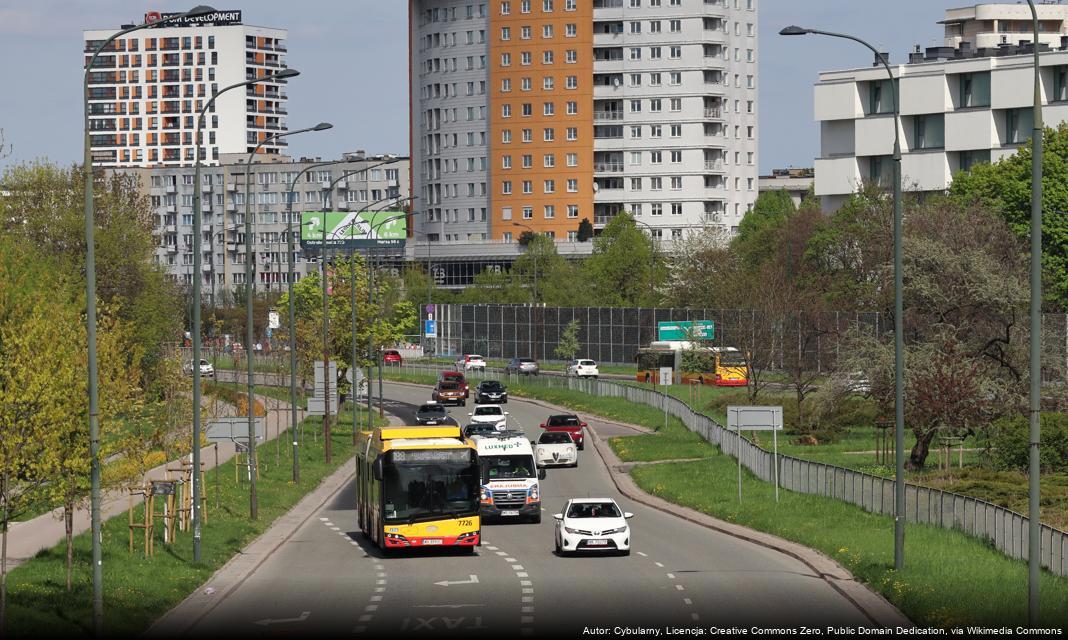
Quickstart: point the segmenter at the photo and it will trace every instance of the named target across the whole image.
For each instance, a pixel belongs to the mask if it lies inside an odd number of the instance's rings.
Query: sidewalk
[[[8,535],[8,570],[12,569],[44,549],[48,549],[65,540],[65,529],[62,517],[62,509],[57,509],[27,521],[11,523]],[[256,398],[267,409],[265,441],[260,446],[274,439],[291,424],[288,404],[258,394]],[[217,458],[220,465],[228,461],[234,456],[235,446],[227,441],[202,448],[200,455],[205,471],[215,468]],[[120,489],[104,492],[101,499],[102,521],[127,511],[129,504],[128,494]],[[76,536],[90,529],[90,510],[85,507],[78,507],[73,516],[73,534]],[[175,459],[146,472],[145,480],[163,479],[167,476],[166,467],[179,465]],[[219,401],[219,417],[236,414],[233,406]],[[214,400],[210,397],[202,397],[202,405],[209,408]],[[299,410],[297,415],[298,421],[305,419],[305,410]],[[201,428],[206,428],[210,418],[204,417]],[[269,409],[276,406],[281,408],[275,410]]]

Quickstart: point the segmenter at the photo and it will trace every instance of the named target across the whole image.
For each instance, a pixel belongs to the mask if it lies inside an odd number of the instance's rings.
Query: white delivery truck
[[[473,436],[471,440],[476,444],[481,474],[480,514],[485,518],[520,518],[538,524],[541,519],[541,505],[539,480],[546,477],[545,470],[537,467],[530,442],[522,432],[507,430]]]

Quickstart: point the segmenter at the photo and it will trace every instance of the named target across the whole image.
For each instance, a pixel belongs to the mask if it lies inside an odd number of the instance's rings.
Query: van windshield
[[[479,461],[483,484],[496,480],[521,479],[535,478],[535,465],[531,455],[513,455],[479,456]]]

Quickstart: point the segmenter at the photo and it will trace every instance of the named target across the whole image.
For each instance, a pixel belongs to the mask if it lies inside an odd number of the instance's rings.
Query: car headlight
[[[613,534],[622,533],[626,531],[628,527],[624,526],[619,528],[606,530],[602,532],[605,535],[609,535]]]
[[[577,529],[573,529],[569,527],[564,527],[565,531],[570,534],[579,535],[592,535],[592,532],[584,530]]]
[[[539,489],[538,485],[534,485],[529,491],[529,501],[535,501],[539,500],[540,496]]]
[[[492,494],[483,486],[480,490],[480,501],[486,503],[492,503]]]

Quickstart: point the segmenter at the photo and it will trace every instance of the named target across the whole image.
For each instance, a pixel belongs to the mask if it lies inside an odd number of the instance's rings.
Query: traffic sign
[[[735,430],[737,435],[735,442],[735,456],[738,462],[738,472],[737,477],[739,503],[742,498],[741,445],[741,431],[772,431],[774,480],[776,502],[779,502],[779,480],[777,438],[777,432],[783,429],[783,406],[740,406],[728,405],[727,410],[727,416],[728,430]]]
[[[692,336],[688,335],[692,330],[694,336],[700,339],[709,340],[714,340],[714,321],[707,320],[693,321],[676,321],[658,322],[658,340],[662,341],[681,340],[687,340]]]
[[[248,416],[224,417],[212,420],[207,426],[205,437],[210,441],[230,441],[247,442],[248,436]],[[266,433],[266,422],[264,417],[254,417],[254,423],[257,440],[264,440]]]
[[[433,320],[424,320],[424,329],[425,337],[437,337],[436,324],[437,321]]]

